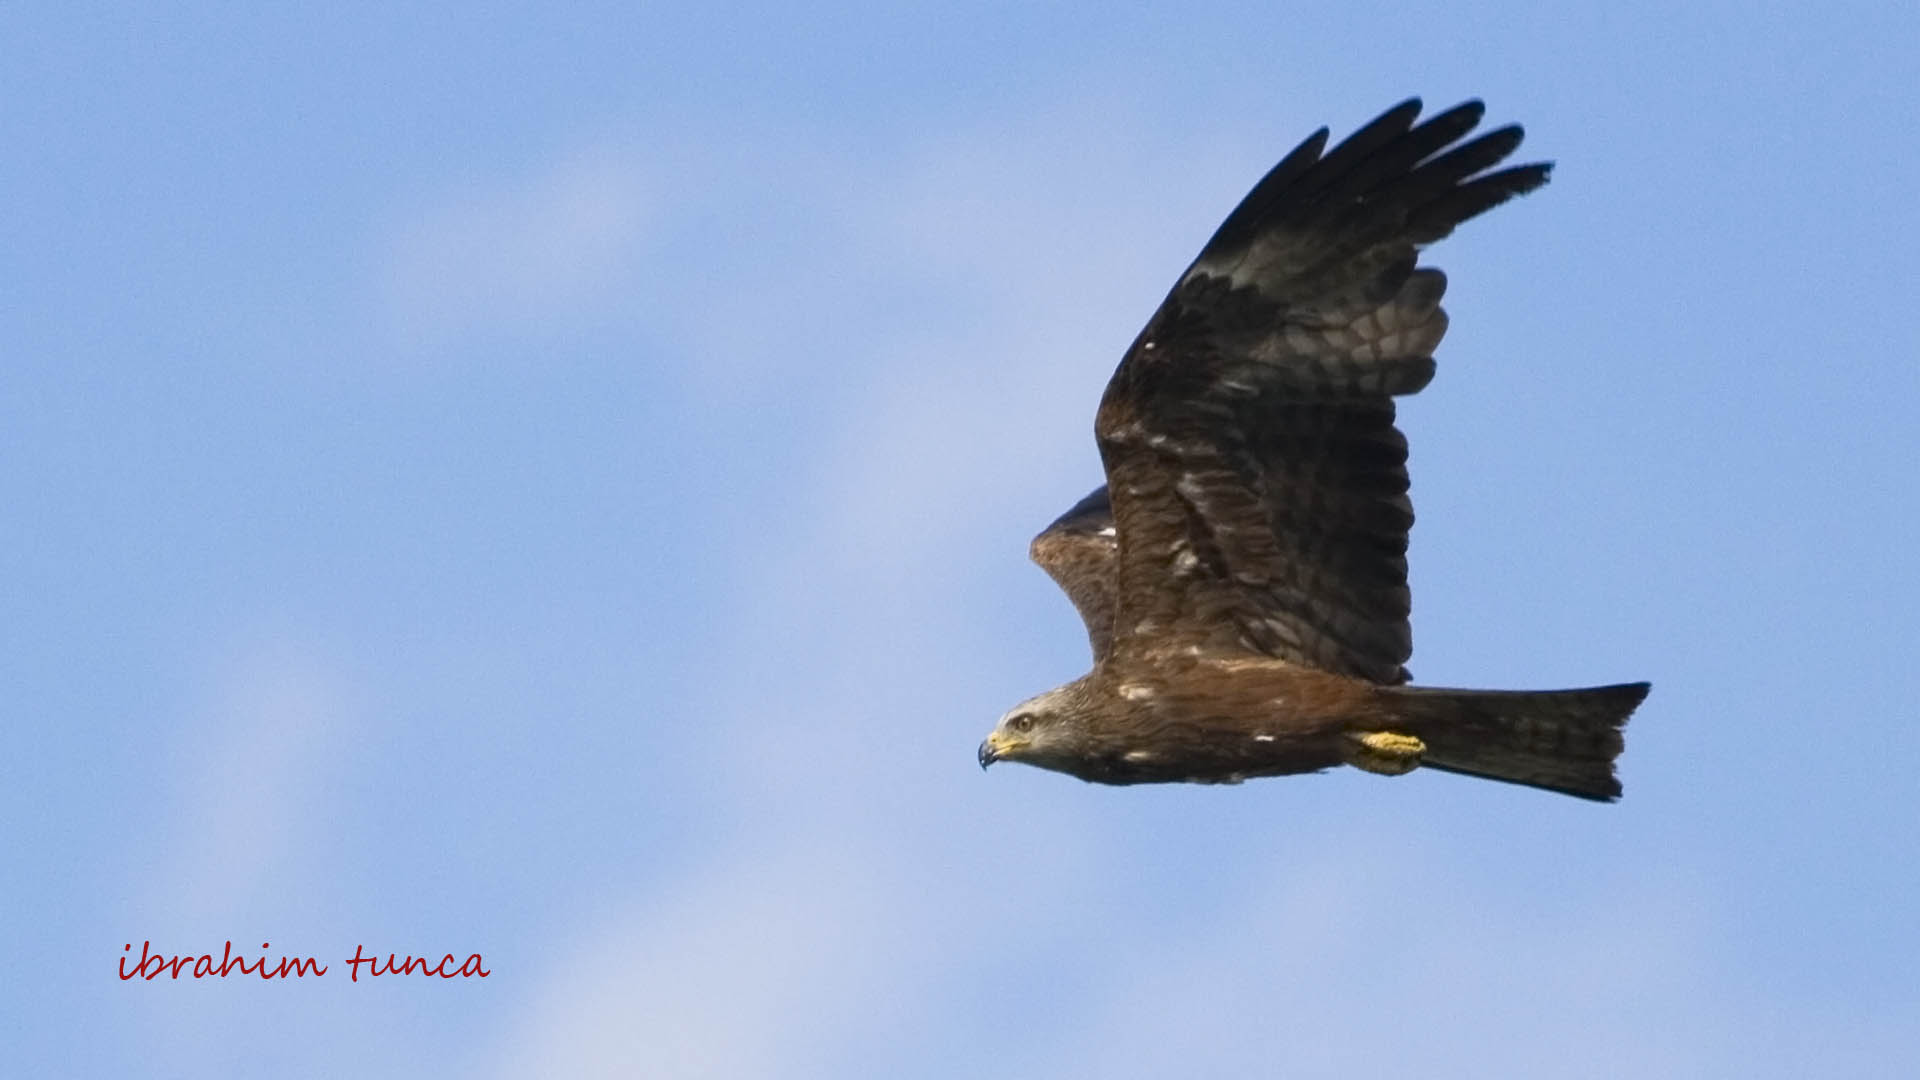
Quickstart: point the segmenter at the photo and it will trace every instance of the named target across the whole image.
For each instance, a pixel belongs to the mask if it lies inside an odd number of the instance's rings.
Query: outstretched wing
[[[1110,652],[1113,635],[1118,544],[1107,489],[1104,485],[1081,500],[1033,539],[1029,552],[1031,559],[1045,570],[1065,592],[1084,621],[1096,663]]]
[[[1486,173],[1519,146],[1523,132],[1512,125],[1459,144],[1478,123],[1484,107],[1473,101],[1416,124],[1420,102],[1397,105],[1327,154],[1325,128],[1287,155],[1231,213],[1140,334],[1106,388],[1095,423],[1119,535],[1115,653],[1195,647],[1208,651],[1249,651],[1380,683],[1402,683],[1411,646],[1405,552],[1412,514],[1406,495],[1405,439],[1394,426],[1393,396],[1420,391],[1434,374],[1432,352],[1445,332],[1442,274],[1415,266],[1419,247],[1447,236],[1456,225],[1547,181],[1549,165],[1532,164]]]

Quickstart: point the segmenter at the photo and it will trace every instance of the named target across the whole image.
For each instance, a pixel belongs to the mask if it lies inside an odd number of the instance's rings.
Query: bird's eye
[[[1017,733],[1029,733],[1034,725],[1034,717],[1030,714],[1018,714],[1009,721],[1009,728]]]

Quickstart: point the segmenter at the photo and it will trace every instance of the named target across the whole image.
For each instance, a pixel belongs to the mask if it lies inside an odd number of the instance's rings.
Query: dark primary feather
[[[1433,375],[1432,352],[1446,329],[1443,275],[1416,267],[1418,248],[1486,209],[1546,182],[1547,164],[1484,173],[1518,147],[1521,129],[1508,126],[1461,144],[1483,112],[1474,101],[1417,123],[1418,100],[1391,109],[1328,153],[1323,130],[1286,155],[1229,215],[1137,339],[1107,386],[1095,424],[1118,532],[1118,551],[1057,524],[1034,541],[1034,557],[1065,587],[1087,621],[1098,656],[1107,624],[1116,649],[1158,650],[1196,645],[1210,652],[1252,652],[1378,683],[1402,683],[1411,646],[1405,553],[1412,512],[1406,496],[1405,440],[1395,427],[1392,396],[1419,391]],[[1118,589],[1110,610],[1092,582]]]

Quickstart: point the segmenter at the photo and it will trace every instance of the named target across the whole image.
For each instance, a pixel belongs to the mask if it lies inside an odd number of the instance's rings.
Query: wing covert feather
[[[1051,576],[1069,598],[1085,623],[1095,662],[1105,657],[1111,649],[1117,581],[1117,541],[1107,490],[1104,485],[1081,500],[1033,539],[1029,550],[1030,558]]]

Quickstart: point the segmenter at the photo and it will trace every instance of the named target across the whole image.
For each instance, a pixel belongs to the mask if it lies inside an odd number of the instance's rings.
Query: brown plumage
[[[1328,153],[1324,128],[1284,157],[1230,214],[1130,347],[1103,394],[1094,427],[1108,481],[1034,539],[1030,554],[1066,592],[1085,620],[1096,663],[1088,675],[1012,709],[980,749],[981,764],[1013,759],[1101,782],[1226,782],[1348,765],[1393,775],[1426,766],[1608,801],[1621,793],[1612,765],[1622,748],[1621,728],[1649,689],[1645,683],[1541,693],[1405,687],[1411,644],[1405,553],[1411,521],[1404,438],[1394,425],[1394,396],[1420,391],[1434,375],[1433,351],[1446,331],[1443,274],[1417,265],[1417,251],[1472,217],[1547,182],[1547,163],[1492,170],[1521,143],[1514,125],[1465,141],[1484,111],[1473,101],[1415,124],[1421,105],[1413,99],[1390,110]]]

